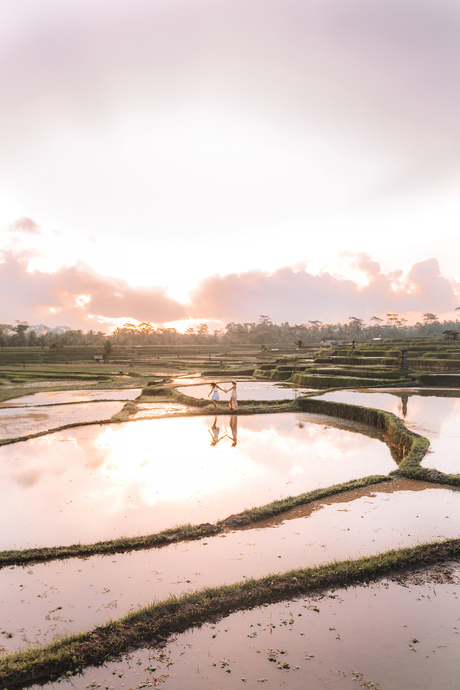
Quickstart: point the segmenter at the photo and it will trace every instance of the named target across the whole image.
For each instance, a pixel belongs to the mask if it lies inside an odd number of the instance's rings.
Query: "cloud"
[[[429,311],[452,315],[460,295],[460,284],[448,280],[441,275],[438,260],[431,258],[414,264],[406,275],[400,270],[385,274],[378,263],[363,253],[356,257],[355,263],[365,275],[368,283],[363,287],[351,280],[326,272],[314,275],[304,270],[296,271],[291,268],[283,268],[271,273],[256,270],[223,276],[212,276],[203,280],[191,296],[190,315],[195,318],[218,319],[222,321],[255,322],[261,314],[267,314],[276,322],[304,323],[314,320],[325,322],[345,322],[351,315],[367,320],[373,315],[383,315],[389,312],[409,315]]]
[[[8,227],[8,231],[16,233],[24,233],[34,235],[40,235],[43,233],[39,230],[39,226],[31,219],[27,217],[22,217],[12,223]]]
[[[46,273],[38,271],[28,272],[28,257],[5,250],[0,268],[0,293],[10,297],[2,304],[2,319],[6,322],[24,320],[34,323],[42,321],[51,326],[60,325],[69,325],[74,328],[92,328],[92,319],[102,323],[123,318],[159,323],[186,318],[187,313],[183,305],[168,296],[164,289],[153,287],[142,288],[132,287],[122,280],[98,275],[85,265],[64,267],[53,273]]]
[[[164,289],[157,287],[132,287],[125,280],[99,275],[83,263],[63,267],[53,273],[28,270],[30,256],[5,250],[0,268],[0,292],[9,296],[2,306],[2,321],[24,320],[33,323],[41,322],[49,326],[65,325],[86,330],[98,324],[103,331],[120,319],[151,322],[155,324],[192,319],[225,324],[229,322],[256,322],[261,314],[269,315],[275,323],[288,322],[292,324],[318,320],[326,323],[345,322],[352,316],[368,321],[372,315],[381,317],[390,312],[399,314],[413,321],[426,312],[436,313],[442,318],[454,318],[454,310],[460,300],[460,283],[443,278],[437,259],[431,258],[413,264],[407,272],[396,270],[385,273],[378,262],[363,253],[351,258],[351,267],[364,275],[366,285],[326,272],[315,275],[302,268],[285,267],[271,273],[255,270],[222,276],[214,275],[205,279],[192,291],[190,303],[185,305],[171,298]]]

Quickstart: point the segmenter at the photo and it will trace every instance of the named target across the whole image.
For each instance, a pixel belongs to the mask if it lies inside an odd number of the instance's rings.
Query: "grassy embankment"
[[[438,543],[424,544],[359,559],[334,562],[315,568],[296,569],[280,574],[271,574],[259,579],[251,579],[231,585],[207,588],[177,597],[171,596],[165,600],[137,610],[119,619],[79,634],[64,637],[44,647],[36,647],[6,655],[0,658],[0,676],[3,688],[24,687],[26,683],[43,682],[59,678],[68,678],[89,666],[101,664],[134,647],[146,644],[158,644],[174,633],[178,633],[234,612],[303,595],[375,580],[383,576],[429,565],[433,565],[460,558],[460,539],[454,539]]]
[[[460,341],[448,341],[438,338],[410,338],[378,341],[357,342],[354,349],[351,345],[325,346],[314,355],[313,362],[307,362],[298,357],[290,356],[280,358],[274,363],[263,364],[253,373],[257,378],[277,381],[281,380],[312,388],[324,389],[413,385],[447,387],[460,387]],[[401,370],[401,349],[406,349],[408,371]]]
[[[59,375],[62,379],[67,372],[70,376],[74,368],[76,376],[83,368],[88,367],[88,374],[95,376],[104,376],[107,368],[109,375],[116,375],[120,367],[128,375],[147,376],[151,373],[170,374],[202,373],[208,370],[212,373],[220,370],[233,371],[243,368],[247,374],[263,362],[272,360],[272,354],[262,352],[255,346],[185,345],[175,346],[152,346],[128,347],[115,345],[113,352],[110,356],[110,363],[97,364],[93,362],[93,355],[103,355],[103,349],[99,347],[69,346],[54,349],[35,347],[8,347],[0,348],[0,384],[16,379],[21,380],[46,380],[46,374],[52,378]]]

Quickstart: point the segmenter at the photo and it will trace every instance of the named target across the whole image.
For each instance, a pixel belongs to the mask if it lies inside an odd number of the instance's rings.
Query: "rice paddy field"
[[[459,560],[460,470],[460,390],[452,386],[419,386],[416,381],[382,381],[378,387],[325,390],[235,373],[248,365],[250,355],[210,374],[207,360],[164,357],[157,363],[120,368],[99,365],[100,379],[68,380],[62,371],[51,381],[4,379],[0,407],[0,688],[144,688],[218,690],[237,687],[298,688],[456,688],[460,662]],[[350,410],[381,410],[407,439],[398,445],[386,426],[368,423]],[[402,470],[419,438],[429,440],[429,448],[417,461],[426,479],[414,479]],[[212,380],[225,390],[237,381],[239,409],[230,410],[229,395],[221,391],[216,410],[208,396]],[[308,411],[305,399],[334,403],[337,414]]]

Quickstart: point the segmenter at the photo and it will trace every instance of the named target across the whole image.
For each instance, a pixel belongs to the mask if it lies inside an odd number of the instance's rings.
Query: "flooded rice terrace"
[[[335,591],[313,597],[306,597],[236,613],[173,637],[162,647],[140,649],[99,667],[90,668],[64,685],[79,690],[98,688],[166,688],[170,690],[196,690],[209,689],[232,690],[236,687],[258,688],[260,683],[267,683],[267,688],[288,688],[292,690],[371,688],[375,690],[399,690],[413,688],[421,690],[457,690],[460,670],[460,623],[458,615],[458,594],[460,590],[460,567],[452,564],[439,573],[434,572],[427,578],[403,577]],[[60,686],[48,684],[32,688],[49,690]]]
[[[260,381],[242,381],[237,384],[239,400],[252,400],[256,401],[271,400],[292,400],[304,393],[313,389],[294,387],[288,384],[279,383],[275,384],[270,382]],[[210,390],[210,386],[208,382],[205,384],[196,384],[184,386],[178,386],[177,390],[182,393],[191,397],[206,399]],[[216,381],[224,390],[228,390],[231,386],[227,378],[224,382]],[[219,395],[222,402],[228,401],[229,395],[220,391]],[[181,383],[178,379],[176,382]]]
[[[133,422],[82,426],[0,447],[0,518],[2,523],[1,550],[93,542],[155,532],[186,523],[211,523],[251,507],[374,474],[387,475],[398,466],[386,443],[367,428],[325,416],[289,412],[252,415],[228,414],[142,419],[182,411],[183,407],[153,401],[141,405]],[[391,479],[380,484],[323,499],[237,530],[228,529],[218,535],[146,550],[0,569],[0,653],[51,642],[65,634],[89,629],[167,596],[323,564],[457,536],[460,490],[413,480]],[[310,688],[457,688],[460,622],[457,605],[460,566],[452,565],[434,573],[432,581],[400,578],[235,613],[170,639],[162,649],[142,649],[67,680],[70,688],[138,688],[145,687],[214,689],[268,682],[269,687]],[[460,472],[459,445],[460,391],[335,391],[319,398],[380,408],[402,417],[409,428],[429,438],[432,446],[422,465],[451,473]],[[0,438],[10,438],[57,426],[108,418],[141,391],[97,391],[44,392],[0,404]],[[237,391],[241,400],[294,399],[300,391],[265,382],[239,382]],[[207,398],[209,383],[179,388],[188,396]]]
[[[213,522],[250,507],[263,505],[274,500],[372,474],[387,474],[397,467],[386,444],[380,440],[331,426],[334,420],[302,414],[282,413],[250,416],[215,416],[160,419],[74,428],[18,443],[0,447],[0,462],[3,478],[0,488],[0,521],[11,526],[0,538],[1,549],[16,549],[96,541],[156,532],[185,523]]]
[[[115,414],[120,411],[126,401],[133,400],[140,395],[141,389],[125,390],[64,391],[36,393],[0,403],[0,439],[12,439],[43,432],[63,426],[73,424],[86,423],[109,419]]]
[[[448,474],[460,474],[460,390],[447,389],[443,390],[410,390],[373,391],[364,389],[337,391],[325,394],[322,399],[377,408],[393,413],[403,419],[407,427],[413,431],[430,439],[429,451],[421,463],[421,467],[431,467]]]
[[[52,642],[56,635],[75,632],[105,623],[109,617],[119,617],[138,607],[195,589],[226,584],[302,567],[312,567],[338,560],[376,554],[392,548],[409,547],[424,541],[435,541],[458,536],[458,516],[460,508],[460,491],[409,480],[398,479],[345,495],[339,495],[294,509],[276,518],[263,521],[244,529],[207,537],[197,541],[174,544],[154,549],[37,564],[32,567],[17,567],[0,570],[0,622],[13,637],[0,639],[0,644],[9,651],[33,644]]]

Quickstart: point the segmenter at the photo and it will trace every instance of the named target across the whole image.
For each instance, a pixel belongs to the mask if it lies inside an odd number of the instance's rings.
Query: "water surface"
[[[106,421],[123,408],[124,401],[112,402],[106,402],[78,403],[70,405],[59,405],[47,406],[43,405],[33,406],[19,406],[0,409],[0,439],[11,439],[23,437],[32,434],[44,432],[71,424],[83,424],[98,421]]]
[[[245,382],[237,382],[237,391],[239,400],[253,400],[258,401],[269,400],[294,399],[303,394],[314,389],[301,388],[295,387],[289,384],[277,383],[262,381],[247,381]],[[201,383],[197,385],[181,386],[176,389],[180,392],[191,397],[207,399],[210,389],[210,385]],[[218,385],[225,390],[229,389],[231,385],[230,380],[221,381],[217,380]],[[219,391],[219,394],[221,402],[228,402],[230,394]]]
[[[397,467],[385,443],[357,432],[331,426],[334,422],[340,427],[341,420],[304,414],[285,413],[267,415],[171,418],[74,428],[0,448],[0,520],[11,527],[0,536],[0,548],[5,549],[87,542],[155,532],[178,524],[212,522],[250,507],[262,505],[283,497],[373,474],[387,474]]]
[[[141,394],[142,389],[111,389],[103,390],[100,389],[96,390],[47,391],[19,397],[0,403],[0,408],[15,406],[28,406],[57,405],[67,403],[77,403],[95,401],[120,400],[120,401],[133,400]]]
[[[56,636],[91,628],[140,606],[191,590],[241,581],[249,577],[260,578],[267,574],[303,567],[311,567],[335,560],[353,559],[389,550],[458,536],[458,516],[460,508],[460,491],[409,480],[397,479],[374,487],[342,494],[295,509],[286,514],[250,527],[186,543],[171,544],[165,547],[128,553],[67,560],[0,570],[0,618],[3,628],[14,635],[0,642],[9,651],[33,644],[51,642]]]
[[[79,690],[97,686],[122,688],[164,687],[170,690],[232,690],[237,687],[257,688],[266,681],[268,688],[348,690],[361,687],[389,690],[400,690],[404,688],[457,690],[460,671],[460,624],[458,616],[458,588],[460,584],[460,567],[457,563],[439,572],[433,571],[407,578],[387,579],[369,585],[349,588],[238,612],[171,638],[164,648],[141,649],[98,668],[93,667],[71,680],[71,686]],[[49,683],[43,690],[53,688]]]
[[[369,390],[349,390],[337,391],[325,394],[322,399],[361,405],[377,408],[391,412],[404,420],[408,428],[430,439],[430,447],[420,466],[434,468],[448,474],[460,474],[460,390],[438,390],[426,389],[417,391],[395,390],[391,392],[373,392]]]

